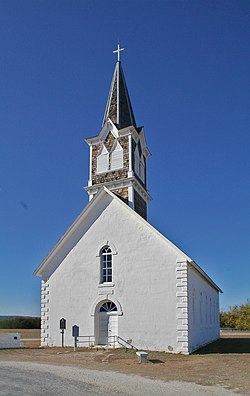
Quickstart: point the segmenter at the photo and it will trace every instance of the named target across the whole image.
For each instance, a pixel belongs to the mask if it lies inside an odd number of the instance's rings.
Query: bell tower
[[[147,159],[151,155],[147,147],[143,127],[137,127],[120,59],[120,52],[125,50],[118,45],[118,49],[113,52],[118,54],[118,59],[115,66],[102,126],[100,133],[96,136],[86,139],[90,149],[90,165],[88,186],[84,188],[88,192],[90,201],[103,185],[104,185],[132,208],[140,215],[147,220],[147,203],[152,199],[147,191]]]

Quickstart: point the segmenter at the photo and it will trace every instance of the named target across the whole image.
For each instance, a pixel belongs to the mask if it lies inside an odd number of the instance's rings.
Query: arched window
[[[112,148],[110,158],[111,156],[110,163],[110,170],[114,170],[119,169],[123,167],[123,150],[119,142],[116,140]]]
[[[110,247],[108,246],[106,246],[102,248],[101,253],[101,283],[113,282],[112,281],[112,251]]]
[[[117,307],[116,306],[113,302],[109,301],[106,302],[101,306],[99,311],[102,312],[112,312],[117,311]]]
[[[109,167],[109,154],[104,144],[101,148],[97,157],[97,173],[102,173],[108,171]]]

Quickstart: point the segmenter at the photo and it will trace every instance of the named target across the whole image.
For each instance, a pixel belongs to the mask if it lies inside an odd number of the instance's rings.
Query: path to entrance
[[[166,382],[144,378],[134,375],[129,375],[112,372],[92,370],[66,366],[59,366],[26,362],[0,361],[0,396],[18,396],[22,395],[31,396],[40,396],[45,395],[52,396],[67,396],[72,395],[76,396],[95,395],[109,396],[120,395],[143,395],[148,396],[154,394],[158,396],[165,395],[174,396],[199,396],[203,395],[210,396],[231,396],[236,394],[231,391],[218,386],[203,386],[191,383],[172,381]]]

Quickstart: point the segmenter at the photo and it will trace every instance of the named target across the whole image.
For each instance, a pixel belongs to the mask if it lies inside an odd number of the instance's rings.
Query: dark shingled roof
[[[108,99],[104,117],[103,124],[104,125],[107,119],[110,118],[112,122],[116,125],[119,130],[126,127],[132,125],[136,127],[135,119],[127,88],[123,71],[121,66],[121,62],[119,60],[116,64],[112,80]]]

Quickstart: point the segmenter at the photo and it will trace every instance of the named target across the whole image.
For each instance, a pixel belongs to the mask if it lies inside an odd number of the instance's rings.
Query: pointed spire
[[[118,129],[121,129],[131,125],[133,125],[136,127],[135,119],[126,84],[125,79],[120,60],[118,60],[116,64],[112,80],[108,99],[107,103],[104,117],[103,126],[109,117],[115,125],[116,125]],[[122,50],[118,48],[119,52]]]

